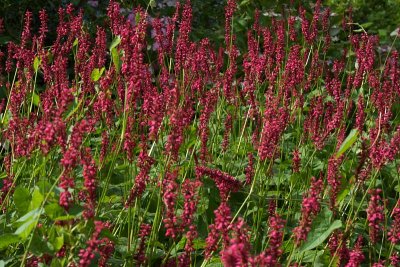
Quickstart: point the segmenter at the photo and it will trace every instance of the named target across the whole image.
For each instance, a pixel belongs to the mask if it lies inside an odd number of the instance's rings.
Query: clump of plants
[[[331,12],[317,0],[310,13],[302,7],[271,16],[256,10],[253,26],[247,30],[247,48],[243,50],[236,45],[235,27],[236,1],[228,0],[225,10],[225,34],[223,43],[213,43],[206,38],[194,43],[191,38],[192,10],[190,1],[178,3],[173,17],[151,18],[144,8],[136,7],[129,18],[123,16],[119,4],[110,0],[105,27],[98,26],[95,36],[90,35],[81,11],[71,5],[59,9],[56,37],[52,45],[46,45],[48,15],[44,10],[39,13],[39,32],[32,32],[33,13],[27,12],[19,43],[9,42],[0,51],[0,81],[2,97],[0,103],[0,264],[8,266],[359,266],[400,266],[400,233],[399,168],[400,136],[399,117],[400,75],[399,56],[393,45],[387,52],[379,50],[379,37],[369,34],[346,14],[341,29],[330,27]],[[338,30],[346,39],[336,44]]]

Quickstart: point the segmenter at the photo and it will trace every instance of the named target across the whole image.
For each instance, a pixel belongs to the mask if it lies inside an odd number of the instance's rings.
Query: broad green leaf
[[[336,203],[341,203],[346,197],[347,196],[348,196],[350,191],[349,188],[345,188],[345,189],[341,191],[338,195],[336,199]]]
[[[114,48],[112,49],[111,50],[112,60],[115,67],[117,73],[121,72],[120,71],[121,66],[120,57],[119,51],[115,48]]]
[[[41,59],[39,57],[35,57],[33,65],[34,70],[35,74],[37,72],[39,67],[41,63]]]
[[[30,219],[24,223],[15,231],[15,235],[17,235],[23,240],[25,240],[30,234],[35,227],[37,223],[37,220],[33,219]]]
[[[102,203],[120,203],[122,201],[122,197],[120,196],[114,195],[110,195],[112,196],[105,196],[103,201],[100,202]]]
[[[150,0],[148,5],[152,8],[155,8],[156,6],[156,1],[154,0]]]
[[[206,246],[206,244],[204,240],[197,238],[198,239],[194,239],[193,242],[193,248],[197,250],[204,249]]]
[[[29,209],[31,210],[36,209],[40,207],[44,199],[43,195],[40,192],[39,188],[37,187],[36,187],[32,195],[32,198]]]
[[[187,240],[186,237],[182,237],[182,238],[174,247],[171,251],[170,253],[173,257],[177,255],[178,252],[184,249],[185,245]]]
[[[69,210],[69,213],[71,216],[78,217],[82,215],[84,210],[82,206],[77,205],[73,205]]]
[[[397,28],[393,31],[389,34],[391,35],[389,36],[394,37],[398,35],[399,35],[400,29],[400,27]]]
[[[92,81],[96,82],[97,81],[99,80],[103,73],[105,69],[104,67],[100,69],[96,68],[92,71],[91,75]]]
[[[396,192],[400,192],[400,185],[399,184],[395,186],[394,189]]]
[[[51,262],[50,267],[60,267],[64,266],[62,259],[54,258],[53,258]]]
[[[28,210],[31,199],[31,196],[29,190],[20,186],[15,189],[13,197],[15,206],[17,210],[21,215],[26,213]]]
[[[5,128],[9,123],[10,119],[12,116],[11,112],[8,108],[7,110],[4,114],[3,112],[3,116],[1,118],[0,122],[3,128]]]
[[[319,251],[315,250],[311,250],[309,251],[301,252],[296,253],[295,258],[298,261],[302,260],[300,261],[303,263],[311,263],[315,261],[317,257],[323,254],[324,252],[323,250]]]
[[[51,188],[51,184],[47,181],[43,180],[36,182],[36,185],[39,189],[41,194],[43,195],[47,194],[50,190]]]
[[[40,100],[40,98],[38,94],[35,93],[37,92],[33,92],[33,103],[35,106],[39,106]]]
[[[6,248],[10,245],[16,243],[18,243],[20,239],[17,235],[13,234],[5,234],[0,236],[0,250],[2,250]]]
[[[54,252],[48,247],[46,238],[45,238],[37,232],[34,232],[31,238],[31,241],[29,249],[34,255],[39,256],[45,253],[49,253]]]
[[[109,50],[111,51],[115,48],[120,44],[121,40],[120,36],[116,36],[113,40],[110,46]]]
[[[22,217],[17,220],[16,222],[26,222],[27,220],[36,219],[43,213],[43,209],[41,208],[40,208],[30,211]]]
[[[50,204],[45,206],[45,211],[46,215],[50,217],[53,220],[59,217],[63,216],[64,212],[63,208],[57,203],[52,203]]]
[[[204,214],[207,210],[209,206],[209,199],[207,198],[200,198],[198,205],[198,213],[200,214]]]
[[[118,238],[114,235],[112,233],[109,229],[103,229],[101,232],[100,236],[102,237],[106,237],[110,240],[114,242],[117,242],[118,240]]]
[[[78,45],[78,38],[76,38],[73,43],[73,47]]]
[[[354,143],[357,139],[359,134],[359,132],[357,129],[353,129],[346,138],[341,145],[337,153],[336,154],[336,158],[338,158],[346,152]]]
[[[320,267],[329,266],[330,262],[331,262],[332,258],[329,252],[325,251],[320,251],[323,253],[319,253],[316,257],[314,261],[313,267]],[[338,266],[336,265],[331,265],[334,266]]]
[[[52,246],[54,251],[57,251],[61,249],[64,244],[64,236],[62,235],[60,236],[52,236],[49,241],[50,241],[50,242]]]
[[[303,252],[311,250],[317,247],[323,243],[329,236],[333,231],[342,227],[342,223],[340,220],[336,220],[330,224],[330,220],[332,216],[332,212],[328,209],[324,209],[315,219],[313,223],[312,228],[309,234],[305,243],[301,246],[300,252]]]
[[[212,257],[214,258],[211,258],[205,266],[210,267],[223,267],[223,265],[220,259],[221,258],[216,257]]]

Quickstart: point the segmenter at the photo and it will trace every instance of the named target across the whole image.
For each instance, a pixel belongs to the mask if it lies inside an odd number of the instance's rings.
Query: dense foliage
[[[363,25],[353,22],[351,12],[343,13],[341,26],[330,27],[330,20],[336,17],[318,1],[308,9],[298,6],[284,6],[281,13],[253,10],[254,20],[243,22],[235,0],[229,0],[225,8],[224,29],[219,38],[200,38],[204,33],[192,33],[192,25],[196,22],[190,1],[178,3],[171,16],[150,17],[147,9],[139,7],[130,12],[111,0],[99,24],[88,23],[83,12],[70,5],[58,10],[58,24],[54,30],[48,27],[49,14],[43,10],[37,15],[27,11],[19,42],[7,40],[0,50],[0,242],[0,266],[232,266],[400,266],[400,214],[399,187],[400,120],[399,116],[400,78],[399,54],[395,49],[398,31],[385,35],[390,46],[380,46],[378,35],[369,34]],[[0,32],[4,32],[4,20],[0,20]]]

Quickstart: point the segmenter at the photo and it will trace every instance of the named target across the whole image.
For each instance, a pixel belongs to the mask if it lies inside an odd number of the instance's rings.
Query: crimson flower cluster
[[[97,266],[107,266],[106,264],[108,259],[114,251],[114,244],[109,238],[100,236],[101,232],[105,229],[110,229],[110,224],[99,221],[95,221],[95,228],[93,233],[91,237],[87,242],[87,246],[85,249],[81,249],[79,253],[79,267],[85,267],[90,265],[95,256],[95,253],[100,253],[100,258]]]
[[[303,196],[303,200],[302,204],[301,213],[300,223],[293,231],[295,239],[295,243],[298,245],[303,241],[307,240],[307,236],[311,229],[311,225],[314,217],[319,213],[321,207],[320,202],[321,195],[323,188],[323,181],[312,176],[311,181],[311,187],[305,196]]]
[[[226,173],[216,169],[212,169],[204,166],[197,166],[196,169],[196,175],[197,177],[208,176],[215,182],[219,190],[220,194],[222,200],[225,200],[227,198],[230,191],[234,192],[240,189],[241,187],[241,182],[232,176]]]

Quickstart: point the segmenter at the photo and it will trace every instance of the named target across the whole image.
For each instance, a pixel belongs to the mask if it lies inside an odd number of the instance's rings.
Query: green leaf
[[[360,28],[361,29],[357,29],[353,30],[353,32],[360,33],[366,31],[364,29]]]
[[[111,49],[112,60],[113,62],[117,73],[119,73],[121,67],[120,56],[119,52],[116,48],[112,48],[114,49]]]
[[[322,251],[322,253],[319,253],[316,257],[314,261],[313,267],[321,267],[328,266],[331,264],[332,258],[329,252],[325,251]],[[339,258],[336,256],[334,260],[333,258],[333,264],[330,266],[338,266],[336,259]]]
[[[118,240],[118,238],[114,235],[112,233],[109,229],[103,229],[101,232],[100,236],[102,237],[106,237],[110,240],[116,243]]]
[[[72,215],[65,215],[61,216],[54,218],[55,221],[68,221],[76,218],[76,216]]]
[[[17,243],[18,243],[20,239],[17,235],[13,234],[5,234],[0,236],[0,250],[4,250],[5,249],[12,244]]]
[[[205,266],[210,267],[223,267],[223,263],[222,265],[220,258],[216,257],[212,257],[214,258],[211,258]]]
[[[74,216],[77,217],[81,216],[84,210],[83,207],[82,207],[78,205],[73,205],[69,210],[69,214]]]
[[[40,256],[45,253],[50,253],[53,251],[48,248],[48,247],[46,239],[48,239],[39,234],[40,233],[35,232],[32,236],[31,239],[31,243],[29,249],[31,253],[37,256]]]
[[[360,25],[365,29],[366,28],[368,28],[374,24],[371,22],[367,22]]]
[[[323,254],[324,252],[323,250],[319,251],[315,250],[309,250],[311,251],[301,252],[300,252],[295,255],[295,259],[298,261],[302,260],[300,261],[303,263],[310,263],[314,262],[317,258],[319,256]]]
[[[400,27],[397,28],[393,31],[389,34],[391,35],[389,36],[394,37],[398,35],[399,35],[400,29]]]
[[[45,210],[46,215],[50,217],[53,220],[58,217],[63,216],[64,212],[63,208],[57,203],[52,203],[48,205],[46,205]]]
[[[338,195],[336,199],[336,203],[341,203],[346,197],[347,196],[348,196],[350,191],[349,188],[345,188],[345,189],[341,191]]]
[[[51,262],[50,267],[60,267],[64,266],[64,265],[61,259],[53,258]]]
[[[204,214],[207,210],[209,206],[209,199],[204,197],[202,198],[200,198],[198,205],[198,213],[200,214]]]
[[[40,100],[40,98],[38,94],[35,93],[37,92],[33,92],[33,103],[35,106],[39,106]]]
[[[359,131],[356,129],[352,129],[351,131],[344,141],[341,145],[337,153],[336,154],[336,158],[338,158],[348,150],[354,143],[357,139],[359,134]]]
[[[140,13],[138,11],[135,16],[135,19],[136,25],[139,24],[139,23],[141,19]]]
[[[40,207],[44,199],[43,195],[40,192],[39,188],[37,187],[36,187],[32,195],[32,198],[29,209],[31,210],[36,209]]]
[[[62,247],[64,244],[64,237],[63,235],[59,236],[54,235],[49,239],[51,240],[49,240],[53,248],[53,251],[59,251]]]
[[[182,238],[174,247],[171,251],[170,254],[172,257],[176,256],[179,251],[183,250],[187,241],[186,237],[182,237]]]
[[[78,45],[78,38],[76,38],[73,43],[73,47]]]
[[[148,5],[152,8],[155,8],[156,6],[156,1],[154,0],[150,0]]]
[[[25,188],[21,187],[17,187],[14,192],[13,199],[14,199],[14,203],[18,212],[21,214],[25,214],[28,210],[31,199],[31,196],[29,190]]]
[[[73,205],[69,210],[69,214],[67,215],[65,215],[59,216],[53,219],[56,221],[61,221],[74,219],[78,217],[82,216],[83,212],[83,208],[82,207],[77,205]]]
[[[385,38],[386,37],[388,33],[387,30],[383,29],[379,29],[378,32],[378,33],[381,38]]]
[[[12,118],[11,112],[8,108],[4,114],[3,112],[3,115],[0,121],[0,125],[5,129],[5,128],[9,123],[11,116]]]
[[[36,219],[37,218],[43,213],[43,209],[39,208],[40,209],[36,209],[31,211],[27,213],[22,217],[17,220],[16,222],[27,222],[25,221],[30,220],[34,218]]]
[[[15,231],[15,235],[17,235],[23,240],[27,239],[30,234],[35,227],[37,223],[37,220],[33,219],[30,219],[24,223]]]
[[[41,59],[39,57],[35,57],[33,65],[34,70],[35,74],[37,72],[39,67],[41,63]]]
[[[96,68],[92,71],[91,75],[92,81],[96,82],[97,81],[99,80],[103,73],[105,69],[104,67],[100,69]]]
[[[109,50],[111,51],[115,48],[120,44],[121,40],[120,36],[116,36],[113,40],[110,46]]]
[[[400,192],[400,184],[399,184],[395,186],[394,189],[396,192]]]
[[[200,239],[194,239],[193,242],[193,248],[196,250],[204,249],[206,246],[206,244],[204,240]]]
[[[43,195],[47,194],[50,190],[51,188],[51,184],[47,181],[43,180],[36,182],[36,185],[39,189],[41,194]]]
[[[324,209],[315,219],[313,223],[312,228],[305,243],[301,246],[300,253],[311,250],[317,247],[323,243],[329,236],[333,231],[342,227],[342,223],[340,220],[336,220],[330,224],[330,220],[332,216],[332,212],[328,209]]]
[[[18,223],[22,222],[22,223],[17,229],[14,234],[20,237],[22,239],[20,240],[25,240],[36,226],[39,218],[40,216],[43,212],[43,208],[39,208],[29,212],[15,222]]]

